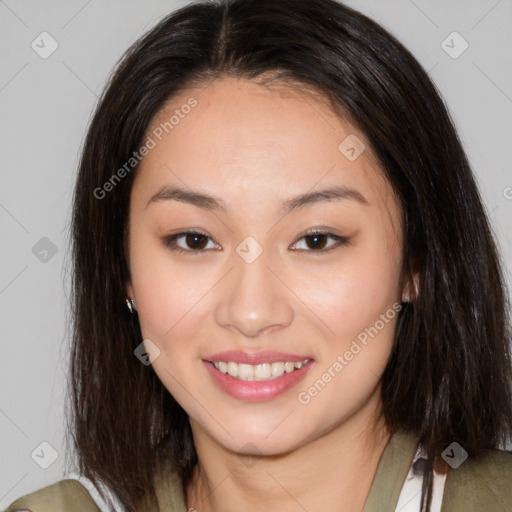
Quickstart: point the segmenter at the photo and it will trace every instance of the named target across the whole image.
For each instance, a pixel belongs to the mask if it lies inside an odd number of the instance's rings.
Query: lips
[[[234,398],[245,401],[254,402],[269,400],[279,396],[294,387],[298,382],[302,380],[315,364],[312,358],[304,355],[292,354],[273,351],[252,352],[228,351],[210,355],[203,360],[203,365],[214,383],[220,390]],[[214,363],[219,361],[227,363],[232,362],[241,365],[253,365],[278,364],[284,362],[297,362],[295,368],[290,372],[269,380],[242,380],[219,370]],[[306,364],[300,363],[307,360]]]

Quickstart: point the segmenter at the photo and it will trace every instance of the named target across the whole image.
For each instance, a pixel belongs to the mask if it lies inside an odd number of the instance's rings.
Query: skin
[[[192,484],[186,490],[186,504],[200,512],[281,510],[362,510],[389,434],[381,416],[380,379],[391,351],[396,316],[305,406],[297,400],[298,393],[307,390],[351,345],[352,341],[402,299],[404,291],[401,284],[402,224],[400,208],[390,185],[384,178],[363,135],[336,114],[324,100],[312,92],[266,87],[244,79],[222,78],[200,88],[190,88],[172,98],[150,126],[150,131],[193,96],[199,104],[143,158],[130,194],[129,255],[131,277],[126,293],[135,300],[143,335],[161,350],[152,367],[164,385],[188,413],[199,461]],[[233,398],[217,388],[201,360],[216,352],[235,349],[251,352],[271,349],[313,357],[314,365],[303,380],[282,395],[267,401],[249,402]],[[345,186],[358,190],[370,204],[348,199],[319,202],[283,215],[283,200],[332,185]],[[221,197],[228,212],[213,212],[176,200],[147,201],[166,183]],[[322,253],[300,235],[306,230],[318,227],[348,239],[348,243]],[[164,237],[194,228],[206,233],[203,252],[195,255],[183,236],[176,244],[190,253],[181,253],[164,246]],[[235,250],[248,235],[254,237],[264,251],[253,263],[246,263]],[[337,147],[351,133],[366,144],[366,150],[352,162]],[[320,247],[337,246],[336,240],[326,237]]]

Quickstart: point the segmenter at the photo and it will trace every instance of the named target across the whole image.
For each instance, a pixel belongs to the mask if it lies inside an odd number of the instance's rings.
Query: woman
[[[469,163],[441,98],[425,71],[399,42],[368,18],[334,0],[233,0],[195,3],[169,15],[130,49],[111,78],[90,125],[77,178],[73,209],[74,333],[71,367],[72,416],[69,429],[80,460],[76,479],[67,479],[18,500],[7,510],[98,510],[104,502],[112,510],[238,511],[275,510],[428,511],[512,510],[512,455],[502,449],[512,433],[512,371],[504,283],[495,245]]]

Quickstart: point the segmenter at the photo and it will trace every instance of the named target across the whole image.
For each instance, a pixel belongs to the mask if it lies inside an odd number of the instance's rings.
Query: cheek
[[[373,246],[361,246],[353,248],[340,256],[339,262],[324,271],[318,271],[297,279],[296,286],[301,288],[297,294],[304,298],[304,302],[317,316],[329,339],[350,340],[366,328],[372,326],[397,300],[400,258],[397,253],[379,251]]]
[[[321,276],[321,282],[310,288],[308,297],[311,307],[322,321],[327,334],[321,361],[314,374],[301,388],[300,403],[308,406],[310,412],[314,409],[321,416],[321,411],[331,411],[334,403],[338,415],[348,415],[359,408],[366,401],[377,385],[391,353],[396,322],[401,305],[397,296],[401,259],[399,246],[391,244],[375,231],[374,235],[344,254],[343,260],[336,269]],[[334,419],[325,418],[326,422]]]
[[[194,412],[194,404],[186,390],[190,389],[191,375],[196,379],[200,369],[200,350],[195,340],[201,339],[201,326],[205,324],[200,305],[201,298],[207,291],[208,283],[192,276],[185,276],[165,264],[148,266],[138,272],[138,286],[136,290],[139,307],[138,313],[143,339],[149,339],[159,347],[160,354],[152,364],[153,369],[166,388],[189,414]],[[194,380],[194,386],[200,384]]]
[[[148,331],[161,338],[178,324],[197,299],[197,294],[192,290],[176,280],[171,274],[162,274],[155,269],[140,276],[141,280],[137,289],[138,308],[139,318],[142,327],[146,327]]]
[[[148,236],[137,237],[135,231],[131,254],[131,268],[132,280],[137,301],[138,314],[143,337],[162,341],[174,337],[174,333],[185,328],[191,329],[194,324],[194,309],[210,286],[204,275],[201,279],[198,272],[191,273],[192,266],[184,267],[176,264],[165,249],[159,246],[159,242]]]

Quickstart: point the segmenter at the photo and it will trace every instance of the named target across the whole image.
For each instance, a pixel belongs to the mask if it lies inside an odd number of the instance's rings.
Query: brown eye
[[[187,244],[189,248],[196,249],[203,249],[207,244],[207,237],[203,235],[197,234],[187,234],[185,237],[185,243]]]
[[[304,237],[307,242],[307,246],[312,249],[323,249],[325,246],[327,242],[328,236],[327,238],[326,234],[321,233],[319,234],[315,234]]]
[[[321,232],[316,232],[305,233],[294,245],[295,247],[300,241],[305,240],[305,247],[294,248],[297,250],[302,250],[308,252],[324,253],[331,250],[348,243],[348,239],[344,237],[338,236],[328,232]],[[334,242],[327,246],[329,238],[334,241]]]
[[[206,235],[202,233],[193,231],[184,232],[169,236],[164,239],[164,245],[172,250],[184,252],[196,253],[203,252],[211,239]],[[177,242],[181,240],[181,245]]]

